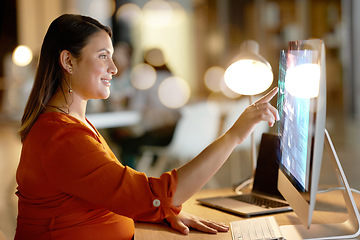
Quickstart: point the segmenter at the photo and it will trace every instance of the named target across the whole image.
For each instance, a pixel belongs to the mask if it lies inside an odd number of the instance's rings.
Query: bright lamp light
[[[273,81],[273,75],[271,66],[259,53],[259,47],[258,43],[252,40],[249,40],[244,42],[241,46],[239,56],[237,56],[236,61],[231,64],[226,70],[224,75],[224,79],[227,86],[233,91],[239,94],[244,95],[255,95],[263,92],[270,87]]]
[[[262,62],[249,59],[241,59],[230,65],[226,71],[224,76],[225,82],[230,89],[237,93],[244,95],[255,95],[260,93],[264,91],[270,87],[272,83],[273,79],[273,75],[271,69],[266,64]]]

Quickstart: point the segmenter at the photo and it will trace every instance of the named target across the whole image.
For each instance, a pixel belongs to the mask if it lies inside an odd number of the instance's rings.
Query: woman
[[[209,233],[215,233],[219,231],[228,231],[228,226],[200,218],[181,212],[181,205],[207,182],[223,164],[237,144],[241,143],[253,130],[259,121],[268,121],[271,127],[277,119],[277,110],[267,102],[277,93],[276,88],[254,105],[247,108],[232,127],[223,135],[187,164],[170,172],[165,173],[159,178],[148,178],[143,174],[120,164],[100,134],[85,117],[86,104],[89,99],[106,99],[110,93],[109,88],[112,76],[116,74],[117,70],[112,60],[113,48],[111,40],[111,30],[92,18],[76,15],[63,15],[52,22],[44,39],[34,85],[24,112],[20,133],[23,145],[20,161],[17,172],[18,189],[17,194],[19,198],[17,227],[15,239],[132,239],[134,232],[134,220],[156,222],[165,219],[175,229],[184,234],[188,233],[190,227]]]

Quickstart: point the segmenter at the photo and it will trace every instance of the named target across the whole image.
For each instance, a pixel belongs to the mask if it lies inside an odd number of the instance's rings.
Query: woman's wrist
[[[238,135],[235,131],[234,133],[234,129],[230,128],[225,134],[220,137],[223,138],[223,142],[224,140],[227,144],[228,145],[234,145],[234,147],[236,146],[244,140],[241,140],[241,137],[240,139]]]

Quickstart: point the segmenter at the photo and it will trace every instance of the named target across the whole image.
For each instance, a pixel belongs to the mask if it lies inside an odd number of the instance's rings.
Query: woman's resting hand
[[[229,230],[229,226],[228,226],[223,223],[216,222],[198,217],[195,216],[184,212],[180,212],[180,214],[176,216],[173,216],[166,218],[166,220],[172,228],[186,235],[189,233],[189,228],[195,229],[206,233],[216,234],[218,232],[226,232]]]

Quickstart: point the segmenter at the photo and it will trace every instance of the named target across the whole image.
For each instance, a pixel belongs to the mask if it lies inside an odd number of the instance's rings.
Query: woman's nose
[[[111,62],[111,63],[109,67],[109,70],[112,75],[116,75],[118,71],[117,67],[116,66],[113,61],[112,59]]]

